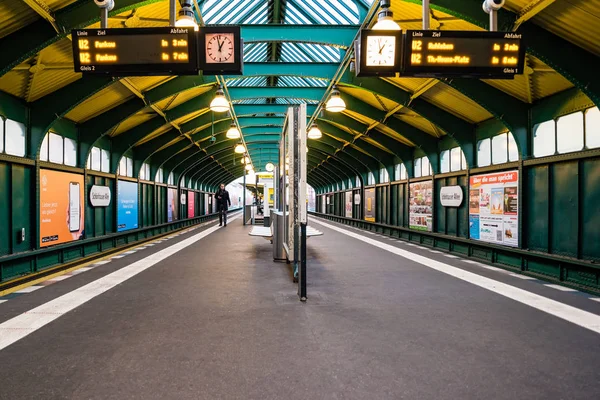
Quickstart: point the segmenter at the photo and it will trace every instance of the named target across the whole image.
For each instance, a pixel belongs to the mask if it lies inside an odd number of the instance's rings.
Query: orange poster
[[[82,239],[84,234],[84,199],[85,195],[83,175],[43,169],[40,172],[40,246],[44,247]]]

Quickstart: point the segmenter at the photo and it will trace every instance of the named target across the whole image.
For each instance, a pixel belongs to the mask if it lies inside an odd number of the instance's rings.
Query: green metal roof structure
[[[42,139],[48,130],[74,129],[79,139],[78,167],[85,167],[90,149],[99,143],[109,143],[111,152],[111,173],[115,173],[123,154],[134,158],[134,177],[145,162],[150,164],[153,177],[158,168],[209,189],[242,176],[245,167],[233,150],[236,142],[224,137],[233,117],[238,121],[254,168],[258,171],[276,160],[277,144],[288,105],[306,102],[310,116],[323,132],[323,139],[309,142],[309,183],[317,188],[360,179],[385,167],[391,172],[395,164],[404,163],[410,176],[414,157],[428,156],[434,172],[439,172],[439,152],[445,148],[460,146],[470,167],[475,165],[476,141],[480,137],[509,130],[514,134],[522,160],[532,157],[532,124],[542,119],[600,103],[600,4],[596,2],[570,2],[547,0],[509,0],[499,14],[499,30],[518,30],[526,36],[527,57],[525,74],[510,80],[425,79],[419,78],[356,78],[350,68],[352,44],[361,26],[372,26],[379,3],[365,0],[281,0],[197,1],[196,16],[201,24],[241,24],[244,43],[245,64],[243,76],[188,76],[108,78],[83,76],[73,71],[70,29],[99,26],[99,12],[92,0],[3,0],[0,4],[0,107],[17,107],[28,111],[31,129],[26,156],[37,160]],[[431,28],[445,30],[486,30],[489,18],[481,9],[481,0],[431,0]],[[115,0],[116,5],[109,17],[109,27],[144,27],[168,25],[168,1]],[[421,2],[417,0],[394,0],[391,5],[396,21],[405,29],[421,28]],[[208,108],[218,84],[222,84],[233,106],[233,115],[211,113]],[[348,108],[340,115],[321,111],[333,84],[337,84]]]

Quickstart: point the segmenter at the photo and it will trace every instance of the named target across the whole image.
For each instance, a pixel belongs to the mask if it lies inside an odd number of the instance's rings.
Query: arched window
[[[77,160],[77,144],[75,140],[62,136],[50,130],[44,137],[40,151],[40,160],[60,164],[71,166],[76,166]]]

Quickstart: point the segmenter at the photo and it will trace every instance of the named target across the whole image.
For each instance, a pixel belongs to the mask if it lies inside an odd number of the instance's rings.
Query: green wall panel
[[[551,197],[550,197],[552,210],[551,217],[551,253],[573,257],[577,257],[578,220],[578,189],[579,191],[578,167],[579,161],[573,161],[554,164],[552,171]]]
[[[526,173],[527,180],[523,186],[526,194],[524,201],[526,205],[526,209],[521,217],[523,220],[523,226],[526,226],[526,241],[528,248],[532,250],[543,251],[548,251],[548,243],[549,191],[549,165],[530,167]]]
[[[0,256],[5,255],[10,253],[11,247],[10,229],[8,221],[10,221],[11,207],[11,185],[10,174],[11,168],[9,164],[5,163],[0,163]]]
[[[596,260],[600,260],[600,207],[599,203],[600,199],[600,159],[594,159],[582,160],[582,178],[581,199],[580,203],[582,208],[581,211],[582,233],[581,238],[581,254],[584,259]]]
[[[10,209],[10,216],[9,241],[12,243],[12,253],[22,252],[27,251],[32,249],[33,222],[35,219],[35,213],[33,213],[34,197],[32,173],[34,167],[14,164],[11,167],[11,186],[10,190],[11,196]],[[25,228],[26,232],[24,241],[20,240],[21,228]],[[8,217],[7,219],[3,221],[9,221]]]

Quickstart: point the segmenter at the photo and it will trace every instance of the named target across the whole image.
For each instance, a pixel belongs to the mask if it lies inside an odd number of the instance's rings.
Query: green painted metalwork
[[[244,64],[244,76],[226,76],[225,79],[229,82],[255,76],[287,76],[308,77],[317,79],[332,80],[339,67],[339,63],[333,63],[311,62],[312,63],[296,62],[292,63],[288,62],[250,62]]]
[[[237,116],[261,115],[277,113],[278,114],[285,114],[290,105],[276,104],[251,104],[253,105],[245,104],[234,104],[234,109]],[[311,114],[316,110],[316,106],[308,104],[307,107],[307,114]]]
[[[295,25],[290,30],[290,25],[241,25],[242,35],[245,43],[262,42],[295,42],[314,43],[334,46],[344,48],[351,46],[359,27],[355,25]]]
[[[228,89],[232,100],[259,98],[292,98],[316,101],[320,101],[325,93],[325,88],[301,87],[296,88],[288,87],[233,87]]]

